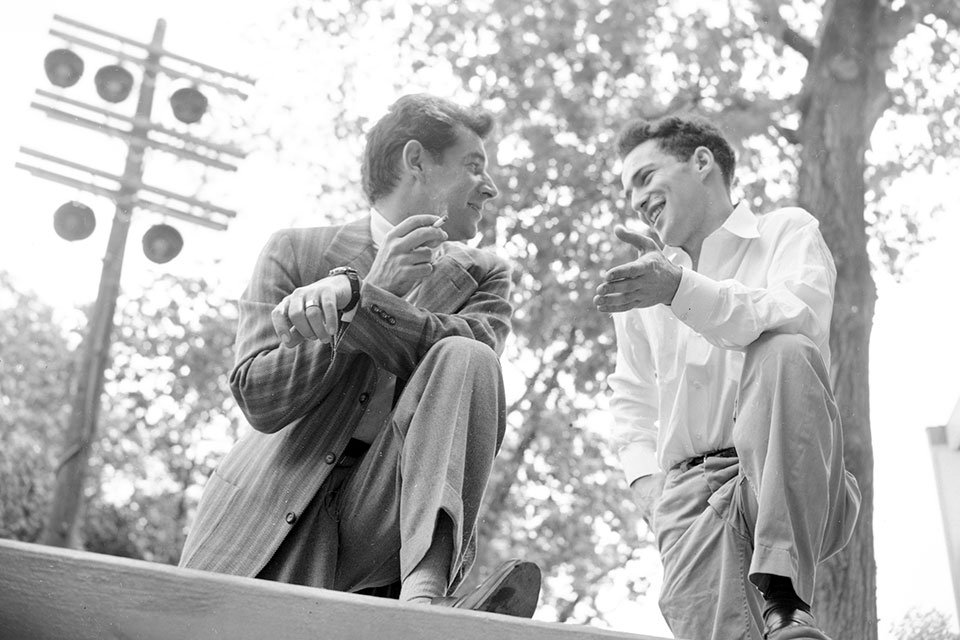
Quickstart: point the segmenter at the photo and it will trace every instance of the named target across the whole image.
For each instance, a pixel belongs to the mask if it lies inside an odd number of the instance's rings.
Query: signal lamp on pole
[[[132,74],[120,65],[114,64],[105,66],[98,70],[95,76],[95,82],[97,93],[105,100],[112,103],[120,103],[129,96],[134,80]]]
[[[208,105],[208,100],[196,87],[186,87],[177,90],[171,96],[170,101],[174,115],[179,120],[187,124],[191,124],[197,122],[202,117],[206,110]]]
[[[84,204],[76,201],[71,201],[59,206],[54,215],[54,229],[59,236],[69,241],[74,241],[84,239],[90,236],[94,230],[96,225],[95,216],[91,208]]]
[[[180,233],[172,226],[165,224],[158,224],[147,230],[143,237],[143,250],[147,258],[156,263],[163,264],[170,261],[179,254],[183,246],[183,239]]]
[[[50,51],[46,56],[44,62],[45,73],[52,84],[64,88],[72,86],[80,79],[84,69],[84,64],[79,55],[68,49],[61,48]]]

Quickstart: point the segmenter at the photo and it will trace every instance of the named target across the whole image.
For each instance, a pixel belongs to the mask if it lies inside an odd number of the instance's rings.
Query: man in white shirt
[[[827,640],[810,613],[817,564],[842,548],[851,536],[861,500],[857,483],[843,465],[841,423],[829,381],[829,333],[836,269],[813,216],[796,206],[755,215],[744,201],[734,206],[730,194],[735,158],[733,149],[714,125],[700,119],[671,117],[655,122],[636,120],[627,124],[618,137],[623,186],[632,206],[649,228],[642,234],[617,226],[616,236],[640,250],[637,260],[610,269],[597,289],[596,308],[614,314],[618,347],[616,370],[609,376],[616,448],[637,502],[656,536],[665,569],[660,607],[675,636],[692,640]]]

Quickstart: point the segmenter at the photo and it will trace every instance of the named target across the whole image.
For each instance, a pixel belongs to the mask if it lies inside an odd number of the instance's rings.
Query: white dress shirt
[[[806,335],[818,346],[829,369],[829,332],[836,276],[834,261],[819,231],[818,221],[802,208],[790,207],[757,216],[741,201],[721,227],[704,240],[697,272],[692,269],[690,257],[681,249],[668,247],[663,251],[670,260],[683,267],[681,282],[672,303],[614,314],[618,351],[615,371],[607,379],[612,391],[610,405],[614,420],[613,442],[628,481],[669,468],[688,458],[731,446],[738,387],[744,360],[743,350],[765,331]]]

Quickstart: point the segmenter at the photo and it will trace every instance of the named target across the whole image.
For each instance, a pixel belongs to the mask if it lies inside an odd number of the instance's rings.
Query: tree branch
[[[774,128],[786,142],[792,145],[800,144],[800,134],[798,130],[788,128],[774,122],[773,126]]]
[[[813,43],[791,28],[784,23],[780,37],[785,44],[799,53],[809,62],[813,60],[817,49]]]
[[[816,48],[815,44],[790,27],[779,12],[779,2],[772,0],[756,0],[757,16],[758,21],[770,35],[778,39],[787,46],[793,49],[805,58],[808,62],[812,62],[816,53]]]
[[[880,29],[877,40],[879,46],[887,50],[885,57],[889,57],[888,52],[894,48],[898,42],[914,30],[924,13],[923,7],[916,4],[907,3],[895,12],[888,9],[882,9],[880,16]],[[956,0],[950,0],[946,2],[939,0],[929,0],[931,11],[936,14],[933,5],[943,5],[942,9],[944,13],[951,12],[955,14],[954,18],[960,22],[960,10],[954,7]]]

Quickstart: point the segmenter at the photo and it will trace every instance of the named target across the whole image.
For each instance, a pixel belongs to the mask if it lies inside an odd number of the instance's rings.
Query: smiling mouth
[[[662,212],[665,207],[665,202],[660,202],[650,208],[647,212],[647,216],[650,222],[651,226],[655,225],[659,218]]]

